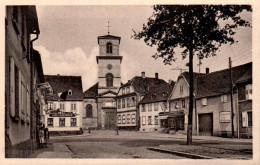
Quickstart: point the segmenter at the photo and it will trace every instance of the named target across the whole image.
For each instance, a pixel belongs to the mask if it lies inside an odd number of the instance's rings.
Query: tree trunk
[[[188,120],[187,137],[187,145],[191,145],[192,143],[192,123],[193,119],[192,121],[193,115],[193,106],[194,94],[193,96],[194,87],[193,70],[193,49],[191,49],[193,48],[189,49],[189,87],[190,85],[189,94],[189,109]]]

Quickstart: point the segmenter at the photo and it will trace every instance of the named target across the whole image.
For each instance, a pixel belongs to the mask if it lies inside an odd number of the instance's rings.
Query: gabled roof
[[[215,96],[223,94],[226,94],[230,92],[230,70],[228,69],[224,69],[226,70],[222,70],[210,73],[199,77],[198,82],[198,91],[197,98],[201,98],[206,97]],[[252,62],[246,64],[234,67],[232,69],[233,82],[235,83],[235,82],[250,78],[250,74],[252,78]]]
[[[53,96],[50,96],[46,99],[49,100],[59,100],[57,99],[64,100],[83,100],[83,96],[82,83],[81,76],[70,76],[52,75],[45,75],[45,80],[47,83],[48,81],[51,86],[53,91]],[[67,91],[72,90],[72,95],[69,95]],[[58,93],[62,93],[61,94],[59,98]]]
[[[98,94],[98,96],[103,96],[107,94],[110,94],[117,95],[117,93],[112,91],[108,91]]]
[[[119,45],[120,43],[120,41],[121,37],[110,35],[105,35],[101,36],[98,36],[98,45],[99,43],[99,39],[115,39],[119,40]]]
[[[206,75],[202,73],[198,73],[194,72],[193,74],[194,80],[194,84],[193,82],[194,86],[194,92],[196,95],[197,89],[197,78],[203,75]],[[190,85],[189,72],[183,72],[178,78],[178,80],[180,76],[183,76],[187,82],[188,84],[189,85]]]
[[[42,62],[40,53],[36,50],[33,49],[33,59],[35,63],[35,66],[37,70],[39,77],[40,83],[46,82],[45,81],[42,65]]]
[[[159,79],[147,77],[135,76],[135,77],[128,81],[128,82],[121,86],[121,88],[123,87],[130,86],[130,85],[134,88],[135,92],[136,92],[143,95],[147,92],[153,87],[157,85],[167,84],[168,83],[163,80],[164,79]]]
[[[167,84],[163,84],[152,87],[144,97],[139,103],[139,104],[150,103],[154,102],[167,101],[167,100],[170,95],[173,88],[175,84],[175,83],[168,84],[167,82]]]
[[[84,92],[84,98],[91,98],[95,99],[98,94],[98,83],[95,84]]]

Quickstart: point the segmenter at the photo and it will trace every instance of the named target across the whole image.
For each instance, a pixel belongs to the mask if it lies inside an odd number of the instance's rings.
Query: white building
[[[140,126],[140,131],[148,132],[155,131],[160,131],[165,129],[167,125],[167,118],[159,118],[165,113],[169,113],[167,100],[173,88],[174,84],[175,83],[170,83],[172,84],[164,84],[158,85],[150,89],[146,95],[144,97],[139,103],[140,121],[141,121]]]
[[[77,76],[64,76],[56,75],[58,76],[53,76],[47,75],[49,76],[45,76],[45,80],[52,86],[53,91],[53,95],[47,98],[48,106],[46,107],[45,118],[44,122],[49,131],[51,135],[56,134],[75,134],[80,133],[82,125],[82,107],[83,97],[82,84],[81,77]]]

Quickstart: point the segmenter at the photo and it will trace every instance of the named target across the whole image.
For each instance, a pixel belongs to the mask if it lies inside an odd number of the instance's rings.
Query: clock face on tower
[[[112,65],[110,64],[108,64],[107,67],[108,70],[111,70],[112,69]]]

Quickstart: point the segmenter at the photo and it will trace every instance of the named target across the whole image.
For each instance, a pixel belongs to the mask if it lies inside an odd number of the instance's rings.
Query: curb
[[[176,156],[181,156],[193,159],[215,159],[214,157],[210,157],[201,155],[193,154],[184,152],[174,151],[169,150],[165,149],[158,148],[152,147],[147,147],[148,151],[149,150],[160,152],[171,154],[178,155]]]

